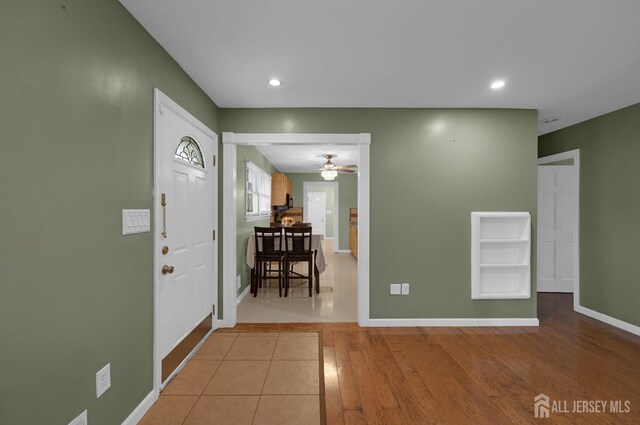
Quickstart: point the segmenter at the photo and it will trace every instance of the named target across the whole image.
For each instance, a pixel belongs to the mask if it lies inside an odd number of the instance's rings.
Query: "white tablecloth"
[[[311,248],[317,252],[315,260],[315,265],[319,273],[323,273],[326,267],[325,260],[322,248],[321,240],[323,240],[323,234],[312,234]],[[249,238],[247,245],[246,262],[249,267],[253,269],[255,265],[255,235],[252,233]]]

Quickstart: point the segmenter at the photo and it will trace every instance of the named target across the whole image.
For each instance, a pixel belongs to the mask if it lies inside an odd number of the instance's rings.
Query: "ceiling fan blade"
[[[355,168],[359,167],[355,164],[352,164],[348,165],[340,165],[339,168]]]
[[[353,169],[339,167],[337,170],[340,173],[354,173],[357,171]]]

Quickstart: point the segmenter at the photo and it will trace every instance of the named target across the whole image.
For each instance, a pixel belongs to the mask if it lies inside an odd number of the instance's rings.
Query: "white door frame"
[[[236,186],[237,178],[237,145],[357,145],[359,154],[358,181],[358,251],[359,255],[357,265],[358,280],[357,289],[357,318],[360,326],[369,326],[370,321],[369,310],[369,267],[370,181],[370,149],[371,137],[370,133],[348,134],[319,134],[269,133],[242,133],[222,132],[223,154],[223,262],[225,266],[223,272],[223,327],[234,327],[237,322],[236,291],[235,283],[237,250],[237,226],[236,222],[237,198]]]
[[[580,150],[578,149],[544,157],[538,159],[537,164],[543,165],[564,160],[573,159],[574,182],[575,182],[574,192],[575,214],[573,234],[574,255],[573,262],[574,288],[573,292],[574,300],[574,310],[578,310],[580,306],[580,254],[579,238],[580,218],[579,208],[580,180]],[[539,237],[539,229],[536,225],[536,248],[537,248]],[[537,275],[539,275],[539,261],[537,264]],[[537,291],[537,278],[536,280],[536,293]],[[538,251],[537,258],[540,258]]]
[[[162,266],[161,249],[164,244],[159,232],[161,220],[161,210],[158,206],[160,199],[158,184],[160,177],[158,147],[160,135],[158,114],[163,114],[163,108],[170,109],[182,116],[190,117],[189,122],[197,127],[202,132],[213,138],[213,155],[218,156],[218,135],[194,117],[187,111],[158,89],[154,88],[154,163],[153,214],[154,263],[153,280],[154,289],[153,302],[153,390],[154,398],[158,398],[161,387],[161,364],[162,360],[158,354],[157,339],[159,328],[156,314],[159,298],[156,289],[160,280],[160,270]],[[213,304],[218,306],[218,278],[218,243],[217,238],[213,242]],[[212,173],[213,177],[214,202],[213,207],[214,220],[213,225],[216,232],[218,228],[218,173],[215,169]],[[194,349],[176,369],[166,381],[179,372],[200,345],[199,343]],[[212,329],[209,334],[218,327],[215,313],[212,318]]]
[[[333,188],[333,203],[334,205],[332,213],[333,217],[333,252],[339,252],[339,209],[339,182],[323,181],[303,181],[303,222],[308,222],[308,217],[307,213],[308,209],[308,186],[328,186]]]

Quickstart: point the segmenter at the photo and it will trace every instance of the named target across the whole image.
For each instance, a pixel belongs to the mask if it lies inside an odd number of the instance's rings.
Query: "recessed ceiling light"
[[[269,82],[270,85],[276,87],[280,86],[281,85],[281,81],[277,79],[270,79]]]
[[[505,86],[505,81],[503,80],[497,80],[493,82],[490,87],[495,90],[498,89],[499,89]]]

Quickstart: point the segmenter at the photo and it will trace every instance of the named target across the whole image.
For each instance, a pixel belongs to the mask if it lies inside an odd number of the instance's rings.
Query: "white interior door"
[[[538,269],[537,288],[538,292],[574,292],[574,234],[576,226],[575,183],[575,174],[573,166],[538,166],[538,232],[537,253]]]
[[[162,359],[204,319],[211,313],[216,292],[214,262],[215,249],[213,238],[215,220],[215,169],[213,163],[214,152],[217,146],[217,136],[184,110],[169,100],[156,106],[159,110],[156,116],[156,206],[158,210],[156,232],[156,277],[156,357]]]
[[[307,208],[308,212],[307,217],[312,226],[313,233],[320,233],[325,236],[326,232],[326,192],[309,192],[307,196]]]

